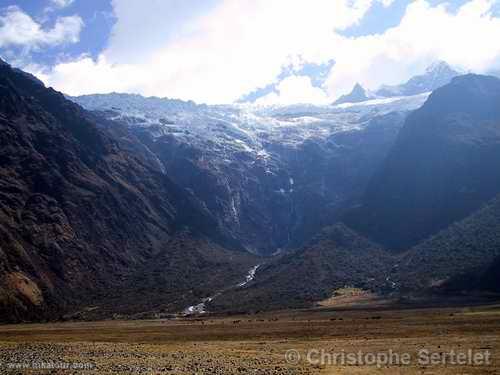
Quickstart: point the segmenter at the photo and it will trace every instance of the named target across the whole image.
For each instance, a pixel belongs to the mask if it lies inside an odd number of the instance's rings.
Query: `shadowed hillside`
[[[141,267],[158,253],[169,253],[169,240],[178,232],[189,228],[193,236],[202,237],[208,235],[222,243],[226,243],[211,220],[186,192],[179,188],[153,164],[147,154],[130,143],[138,143],[126,130],[115,124],[105,124],[54,90],[46,88],[34,78],[5,64],[0,64],[0,229],[0,321],[57,317],[60,312],[79,306],[83,306],[100,292],[108,290],[120,284],[124,276]],[[172,272],[182,273],[191,253],[187,251],[177,256],[178,262]],[[188,268],[190,272],[218,274],[217,267],[199,270],[194,265]],[[191,284],[193,290],[206,283],[201,276]],[[204,241],[196,245],[198,251],[202,251]],[[221,283],[226,275],[220,274]]]
[[[498,78],[484,76],[466,75],[454,79],[450,84],[436,90],[424,105],[409,116],[393,148],[383,166],[370,183],[361,207],[348,215],[346,220],[352,227],[376,241],[390,248],[405,250],[456,221],[465,218],[495,196],[500,190],[500,82]]]

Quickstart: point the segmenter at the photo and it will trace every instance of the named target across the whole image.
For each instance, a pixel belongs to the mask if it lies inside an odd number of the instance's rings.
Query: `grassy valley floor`
[[[150,321],[117,321],[11,325],[0,326],[0,373],[11,374],[25,373],[86,374],[300,374],[470,374],[500,374],[500,305],[493,306],[414,309],[333,310],[327,307],[311,310],[288,311],[232,317],[206,317],[202,319],[158,320]],[[457,352],[491,353],[490,364],[468,365],[423,364],[416,359],[422,349],[442,356],[453,351]],[[340,360],[339,353],[387,353],[391,350],[398,355],[409,353],[412,357],[410,364],[385,364],[380,366],[358,363],[351,365]]]

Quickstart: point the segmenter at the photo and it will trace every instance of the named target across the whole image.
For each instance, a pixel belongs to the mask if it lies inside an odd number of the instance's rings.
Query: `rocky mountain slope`
[[[157,159],[176,183],[189,190],[217,223],[219,229],[240,242],[251,252],[268,255],[282,249],[300,246],[324,226],[334,223],[346,208],[359,201],[367,183],[390,149],[408,112],[419,107],[426,100],[427,94],[415,96],[339,106],[319,106],[261,107],[243,105],[233,106],[209,106],[158,98],[144,98],[136,95],[110,94],[85,96],[71,99],[97,114],[121,123],[127,127]]]
[[[200,238],[195,251],[201,252],[208,237],[222,245],[238,247],[221,234],[204,208],[160,170],[133,135],[116,123],[109,123],[87,112],[52,89],[47,89],[36,79],[3,63],[0,67],[0,255],[0,321],[51,318],[71,309],[84,307],[99,294],[121,286],[133,270],[138,270],[154,257],[171,252],[170,241],[183,231]],[[178,255],[179,261],[171,270],[175,274],[200,273],[191,284],[192,291],[207,283],[202,276],[208,273],[233,282],[231,275],[226,278],[227,267],[187,268],[190,246],[186,245],[186,252]],[[232,265],[243,274],[249,265],[246,254],[240,262],[236,254]],[[216,256],[220,251],[212,246],[209,253]]]

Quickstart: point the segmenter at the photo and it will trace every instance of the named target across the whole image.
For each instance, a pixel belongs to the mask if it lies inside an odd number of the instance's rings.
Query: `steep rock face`
[[[304,142],[300,147],[292,150],[281,149],[281,155],[294,179],[293,192],[291,196],[291,204],[293,215],[290,230],[290,247],[294,248],[301,247],[324,227],[339,221],[347,210],[359,203],[372,176],[379,169],[395,141],[407,114],[403,112],[395,112],[371,119],[362,129],[340,132],[332,135],[324,140],[312,140]]]
[[[122,278],[161,250],[169,251],[163,247],[177,231],[189,228],[197,235],[209,235],[216,240],[224,241],[215,228],[215,224],[187,194],[175,185],[151,163],[146,152],[129,145],[139,142],[124,129],[114,124],[106,124],[53,90],[44,88],[41,82],[3,63],[0,68],[0,320],[12,321],[56,316],[69,307],[83,305],[100,290],[105,290],[121,282]],[[113,136],[119,133],[128,138],[128,143]]]
[[[190,191],[194,199],[210,214],[221,232],[243,244],[251,252],[267,255],[286,248],[301,246],[324,226],[334,223],[347,208],[358,202],[373,172],[377,169],[392,145],[408,111],[419,106],[425,98],[409,98],[406,102],[388,103],[380,106],[343,109],[328,107],[302,107],[254,109],[220,106],[198,106],[174,100],[113,94],[73,98],[102,116],[120,122],[139,138],[143,147],[178,185]]]
[[[240,242],[251,252],[268,254],[287,244],[287,237],[281,231],[282,226],[288,226],[289,217],[282,214],[289,211],[289,201],[280,190],[283,186],[288,189],[290,177],[287,171],[279,161],[259,158],[255,159],[244,152],[234,152],[226,162],[220,162],[221,154],[216,146],[205,144],[201,146],[183,142],[170,135],[154,138],[147,132],[142,132],[135,130],[142,141],[160,160],[169,174],[178,184],[192,193],[192,197],[210,214],[219,229],[235,240]]]
[[[193,197],[211,214],[221,231],[244,244],[247,249],[254,253],[268,254],[287,247],[300,246],[323,227],[336,221],[346,208],[359,200],[369,179],[382,162],[393,143],[404,120],[405,113],[395,113],[372,119],[363,129],[335,133],[326,139],[314,138],[292,146],[273,141],[264,142],[265,147],[270,156],[256,159],[244,152],[222,155],[214,145],[207,144],[203,147],[179,140],[171,135],[152,137],[150,133],[139,128],[133,130],[141,140],[158,158],[176,183],[192,192]],[[226,163],[220,163],[221,156],[228,158]]]
[[[500,190],[500,80],[493,77],[468,75],[455,78],[450,84],[435,91],[422,108],[414,112],[408,117],[395,145],[381,169],[372,180],[365,195],[363,206],[349,214],[346,219],[351,226],[382,244],[395,249],[406,249],[456,221],[465,218],[495,196]]]

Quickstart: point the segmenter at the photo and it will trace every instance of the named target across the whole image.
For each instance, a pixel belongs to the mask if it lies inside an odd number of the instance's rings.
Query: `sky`
[[[330,103],[350,90],[358,82],[371,91],[384,84],[397,84],[423,72],[428,65],[441,60],[462,71],[484,73],[500,70],[500,0],[170,0],[0,0],[0,57],[11,64],[34,74],[47,85],[70,95],[116,92],[138,93],[143,95],[176,98],[211,104],[251,101],[263,104]]]

